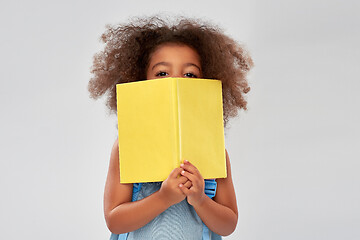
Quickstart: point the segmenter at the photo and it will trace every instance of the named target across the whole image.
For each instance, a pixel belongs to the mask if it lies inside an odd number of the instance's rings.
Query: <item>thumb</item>
[[[179,187],[183,193],[187,196],[189,195],[191,191],[185,186],[183,185],[185,184],[179,184]]]
[[[168,178],[177,178],[180,174],[183,169],[181,168],[176,168],[174,169],[173,169],[171,173],[170,173]]]

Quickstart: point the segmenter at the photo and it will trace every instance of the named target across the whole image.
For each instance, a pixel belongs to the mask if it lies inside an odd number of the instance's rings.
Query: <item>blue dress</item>
[[[193,207],[184,198],[184,200],[170,207],[144,226],[132,232],[118,235],[119,234],[111,234],[110,240],[152,240],[150,239],[159,240],[220,240],[222,237],[214,233],[205,226]],[[151,183],[134,183],[132,201],[136,201],[144,198],[159,190],[162,182],[155,182]],[[216,190],[216,184],[215,180],[205,180],[205,193],[211,198],[215,196]]]

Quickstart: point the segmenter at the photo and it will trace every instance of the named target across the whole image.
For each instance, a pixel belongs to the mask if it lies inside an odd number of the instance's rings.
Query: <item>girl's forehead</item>
[[[164,61],[169,60],[174,60],[195,61],[200,61],[200,57],[197,51],[193,48],[185,44],[177,43],[166,43],[159,45],[153,52],[150,56],[150,64],[152,63],[151,62],[160,60]]]

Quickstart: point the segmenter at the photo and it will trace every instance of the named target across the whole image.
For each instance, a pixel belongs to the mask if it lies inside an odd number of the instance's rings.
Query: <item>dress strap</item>
[[[217,183],[215,180],[216,179],[206,179],[204,180],[205,182],[205,193],[209,198],[213,198],[216,195]]]
[[[211,198],[215,197],[216,193],[217,185],[217,181],[216,183],[215,179],[205,179],[205,194],[210,198]],[[203,229],[202,240],[220,240],[222,239],[220,235],[218,235],[210,230],[203,222]]]
[[[140,192],[142,185],[142,183],[134,183],[133,185],[133,189],[132,200],[133,202],[137,200],[139,192]]]

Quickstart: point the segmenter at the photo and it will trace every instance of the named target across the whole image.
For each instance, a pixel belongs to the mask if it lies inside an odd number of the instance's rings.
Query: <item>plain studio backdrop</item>
[[[1,201],[0,208],[0,239],[84,239],[89,240],[108,239],[110,235],[103,216],[103,195],[111,148],[117,134],[115,116],[109,116],[103,100],[92,101],[87,91],[92,56],[102,48],[99,38],[106,25],[127,21],[129,17],[162,13],[202,18],[219,25],[231,36],[246,45],[256,64],[249,77],[251,89],[248,95],[248,112],[241,111],[226,131],[226,145],[231,161],[239,211],[239,219],[236,231],[225,239],[265,240],[312,239],[360,239],[360,163],[359,92],[360,84],[359,51],[360,33],[359,1],[278,1],[255,0],[237,1],[73,1],[1,1],[0,10],[0,64],[0,105],[1,109],[0,140],[1,151],[0,176]]]

